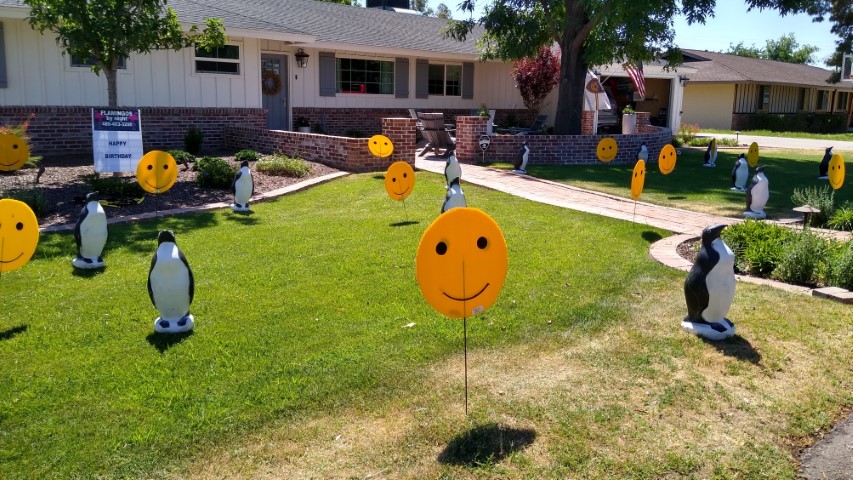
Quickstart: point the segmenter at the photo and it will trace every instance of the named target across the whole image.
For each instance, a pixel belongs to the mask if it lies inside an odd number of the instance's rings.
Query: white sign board
[[[143,154],[140,111],[136,109],[92,109],[92,120],[94,165],[95,171],[100,173],[115,172],[135,173],[139,161]]]
[[[478,142],[481,149],[485,152],[489,147],[491,142],[491,138],[487,135],[481,135],[479,138]]]

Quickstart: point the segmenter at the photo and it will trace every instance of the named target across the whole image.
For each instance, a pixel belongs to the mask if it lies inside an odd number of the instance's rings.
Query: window
[[[799,110],[803,111],[808,109],[808,101],[809,97],[808,95],[809,89],[804,88],[800,88],[799,106]]]
[[[197,46],[195,49],[195,73],[204,73],[234,75],[240,75],[240,47],[237,45],[225,45],[208,50]]]
[[[757,110],[764,110],[770,101],[770,85],[760,85],[758,88],[758,97]]]
[[[343,93],[394,94],[394,62],[374,60],[341,58],[336,58],[336,93]]]
[[[837,96],[835,110],[841,112],[846,112],[847,108],[848,98],[848,92],[837,92]]]
[[[84,67],[88,68],[92,66],[96,63],[94,56],[90,56],[87,60],[82,60],[78,57],[74,55],[70,55],[70,67]],[[126,69],[126,58],[121,58],[118,63],[118,69]]]
[[[444,65],[430,64],[428,68],[428,91],[429,95],[461,96],[462,65]]]
[[[828,102],[829,92],[825,90],[818,90],[817,93],[816,104],[815,109],[818,110],[824,110],[822,111],[828,110]]]

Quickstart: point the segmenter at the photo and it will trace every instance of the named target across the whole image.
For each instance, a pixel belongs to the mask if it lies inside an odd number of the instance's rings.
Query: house
[[[781,129],[807,129],[845,131],[853,127],[850,116],[853,109],[853,83],[827,84],[831,71],[808,65],[786,63],[697,50],[684,50],[684,66],[696,69],[689,76],[689,81],[685,88],[682,121],[705,128],[744,130],[777,125]]]

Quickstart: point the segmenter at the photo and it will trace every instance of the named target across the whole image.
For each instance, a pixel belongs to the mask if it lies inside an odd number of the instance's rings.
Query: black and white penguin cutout
[[[833,154],[832,149],[835,147],[829,147],[825,149],[825,154],[819,165],[819,175],[818,179],[823,180],[829,180],[828,174],[829,164]]]
[[[745,154],[741,153],[737,159],[731,173],[732,183],[731,190],[740,191],[744,191],[746,190],[745,186],[749,176],[749,168],[748,163],[745,157]]]
[[[762,219],[766,218],[765,207],[769,198],[769,184],[768,180],[764,174],[764,167],[760,165],[757,169],[752,181],[746,191],[746,205],[747,209],[743,215],[748,218],[758,219]]]
[[[723,340],[734,335],[736,326],[726,317],[732,304],[736,287],[736,281],[734,273],[734,255],[730,248],[720,239],[720,233],[727,225],[717,225],[703,229],[702,235],[702,246],[685,281],[684,290],[688,313],[681,323],[682,329],[713,341]]]
[[[647,143],[643,142],[640,147],[637,154],[637,160],[642,159],[646,163],[648,163],[649,155],[648,149],[646,144]]]
[[[194,317],[188,312],[194,296],[194,278],[185,256],[176,244],[173,232],[165,230],[158,234],[158,247],[152,259],[148,279],[148,290],[150,299],[161,315],[154,322],[155,331],[161,333],[179,333],[192,330],[194,326]]]
[[[525,141],[516,156],[514,160],[514,170],[511,172],[515,173],[526,174],[526,166],[528,162],[530,150],[528,142]]]
[[[460,184],[460,179],[457,178],[452,181],[447,190],[445,199],[441,209],[441,214],[453,208],[464,207],[468,206]]]
[[[252,174],[247,161],[243,161],[232,183],[231,191],[234,196],[234,203],[231,209],[236,212],[247,212],[250,210],[249,205],[249,201],[254,193],[254,184]]]
[[[712,138],[706,151],[704,155],[704,167],[716,167],[717,152],[716,139]]]
[[[457,158],[454,153],[451,153],[449,157],[447,158],[444,172],[446,183],[446,188],[449,189],[452,182],[461,178],[461,166]]]
[[[105,263],[102,257],[102,253],[108,237],[107,218],[104,210],[98,200],[98,192],[93,192],[86,195],[86,203],[79,215],[74,230],[74,236],[77,248],[77,257],[72,260],[72,264],[75,268],[84,269],[95,269],[104,267]]]

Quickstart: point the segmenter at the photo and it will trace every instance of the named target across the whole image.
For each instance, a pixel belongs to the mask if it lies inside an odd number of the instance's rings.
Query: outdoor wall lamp
[[[297,65],[302,68],[307,68],[308,62],[309,54],[305,53],[303,49],[299,48],[295,55]]]
[[[689,78],[685,75],[679,75],[679,80],[682,87],[686,86],[689,81]]]

